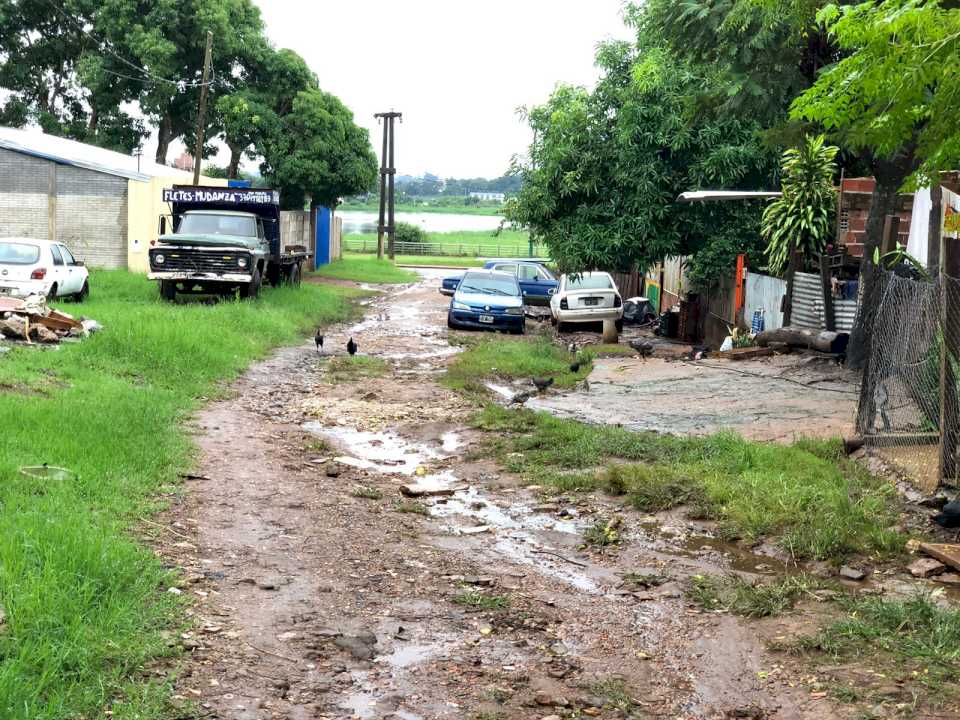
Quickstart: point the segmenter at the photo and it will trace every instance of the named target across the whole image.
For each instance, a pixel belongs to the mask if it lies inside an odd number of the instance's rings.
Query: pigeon
[[[359,347],[357,343],[355,343],[352,337],[350,337],[346,346],[348,354],[352,356],[355,355]]]
[[[318,353],[322,351],[324,341],[324,337],[319,327],[314,337],[317,351]]]
[[[581,366],[581,365],[580,361],[574,361],[569,367],[570,372],[574,373],[578,372]]]
[[[942,527],[952,529],[960,529],[960,499],[956,499],[946,504],[941,508],[941,512],[933,517],[933,521]],[[957,535],[960,536],[960,530]]]
[[[647,358],[653,355],[655,347],[651,342],[639,339],[629,340],[629,345],[642,357],[645,363]]]
[[[554,382],[554,378],[538,378],[534,377],[536,378],[532,378],[532,382],[539,392],[543,392],[547,390]]]

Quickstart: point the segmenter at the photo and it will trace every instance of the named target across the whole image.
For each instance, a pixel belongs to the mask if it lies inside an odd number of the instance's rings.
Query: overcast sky
[[[406,0],[354,0],[304,3],[300,0],[255,0],[261,9],[269,38],[278,48],[287,47],[301,54],[318,76],[321,88],[338,96],[354,113],[357,123],[369,129],[378,156],[382,135],[372,114],[392,109],[403,112],[403,124],[396,127],[396,165],[399,173],[417,175],[428,171],[443,177],[495,177],[505,173],[512,155],[525,151],[531,136],[515,112],[516,107],[544,102],[557,82],[592,85],[598,75],[592,61],[596,44],[603,39],[631,37],[620,19],[621,0]]]

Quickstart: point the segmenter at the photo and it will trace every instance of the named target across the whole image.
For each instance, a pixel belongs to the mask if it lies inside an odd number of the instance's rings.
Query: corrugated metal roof
[[[781,197],[782,192],[754,191],[689,191],[680,194],[677,199],[678,202],[715,201],[732,200],[769,199]]]
[[[0,148],[41,158],[61,164],[79,167],[107,174],[145,182],[154,177],[181,177],[192,182],[192,174],[154,162],[141,156],[138,170],[138,158],[69,139],[47,134],[35,128],[13,128],[0,126]]]

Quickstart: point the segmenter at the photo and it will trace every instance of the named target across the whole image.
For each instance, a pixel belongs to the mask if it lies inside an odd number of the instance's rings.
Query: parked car
[[[623,307],[622,299],[611,276],[605,272],[586,272],[577,276],[561,275],[558,291],[550,299],[551,320],[562,332],[566,325],[575,323],[598,322],[609,319],[615,320],[618,330],[622,329]]]
[[[524,302],[520,286],[515,276],[502,272],[487,270],[470,270],[463,275],[451,300],[448,312],[448,328],[471,328],[503,330],[522,335],[525,329]]]
[[[558,283],[556,279],[544,265],[542,261],[511,259],[490,259],[483,265],[484,269],[510,273],[517,278],[526,303],[530,305],[548,305],[551,297],[556,290]],[[440,292],[446,295],[453,295],[462,276],[458,275],[444,278],[441,283]]]
[[[78,301],[83,301],[89,293],[89,273],[83,262],[77,260],[66,246],[58,242],[25,238],[0,238],[0,296],[25,297],[32,294],[41,294],[51,299],[59,297],[71,297]]]

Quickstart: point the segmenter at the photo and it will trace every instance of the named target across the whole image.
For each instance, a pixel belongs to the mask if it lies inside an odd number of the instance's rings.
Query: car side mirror
[[[80,260],[75,260],[73,264],[75,266],[81,267],[86,266],[84,262]]]
[[[554,295],[555,294],[557,289],[555,288],[549,288],[548,290],[548,294],[550,295]]]
[[[166,216],[161,216],[159,220],[159,235],[166,235]]]

